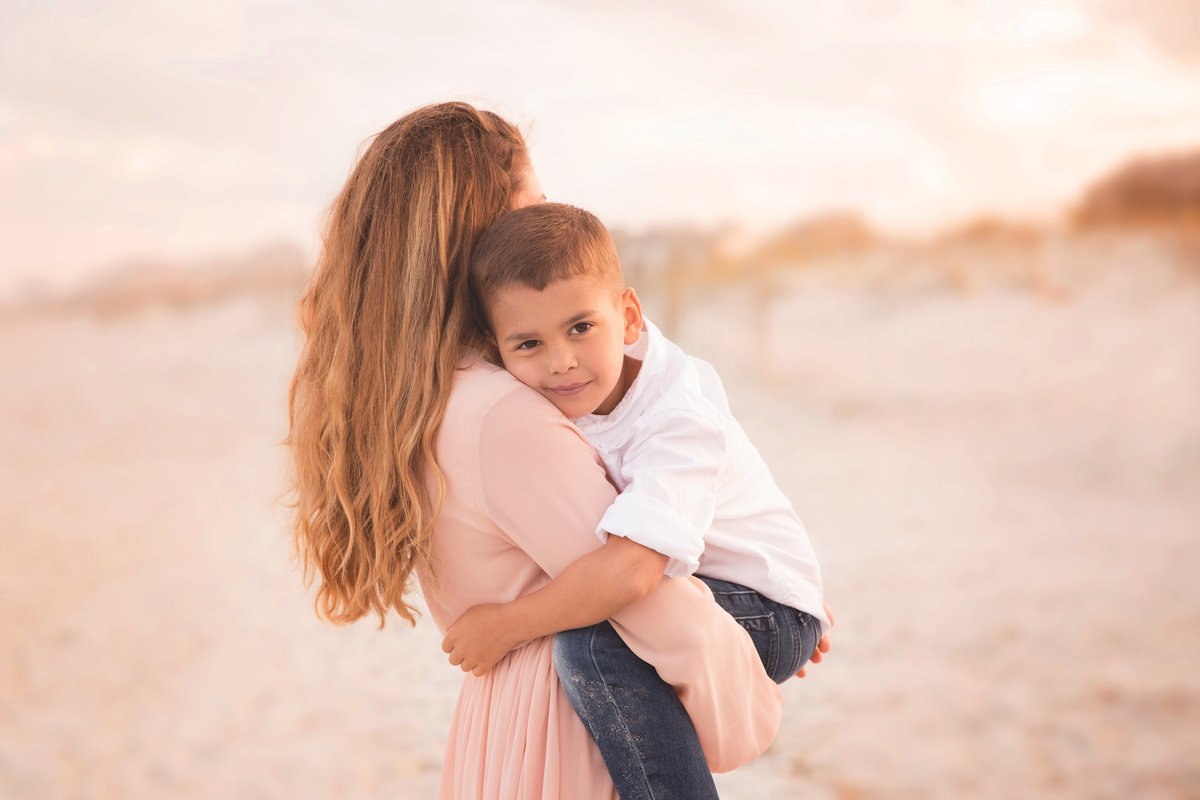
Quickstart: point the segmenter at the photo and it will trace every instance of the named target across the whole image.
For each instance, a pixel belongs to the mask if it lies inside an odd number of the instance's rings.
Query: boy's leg
[[[750,588],[739,584],[697,575],[712,591],[717,603],[739,622],[749,633],[765,669],[775,682],[780,683],[795,675],[811,656],[820,638],[820,623],[815,617],[769,599]]]
[[[598,745],[621,800],[717,800],[716,787],[691,720],[671,686],[662,680],[653,667],[635,655],[607,621],[597,625],[556,634],[553,646],[554,664],[569,701]]]

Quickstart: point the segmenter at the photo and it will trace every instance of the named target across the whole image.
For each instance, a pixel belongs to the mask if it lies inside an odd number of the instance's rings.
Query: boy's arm
[[[589,626],[607,619],[650,592],[662,578],[668,557],[621,536],[610,535],[604,546],[577,559],[541,589],[502,605],[486,604],[470,608],[448,630],[442,646],[452,665],[481,676],[519,643],[565,630]]]
[[[705,548],[705,535],[713,522],[719,490],[719,479],[728,462],[728,436],[725,423],[710,404],[698,403],[693,409],[682,405],[669,405],[644,414],[634,422],[633,442],[625,451],[619,474],[622,490],[600,520],[599,528],[626,537],[670,557],[664,573],[670,578],[695,574]]]

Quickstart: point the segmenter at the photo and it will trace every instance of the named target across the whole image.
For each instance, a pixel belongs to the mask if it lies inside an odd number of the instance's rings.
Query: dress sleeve
[[[667,408],[637,422],[641,434],[623,457],[620,472],[625,487],[598,524],[603,531],[625,537],[669,557],[665,573],[673,578],[695,573],[704,549],[704,533],[712,526],[719,473],[725,460],[726,438],[725,428],[716,417],[699,411]]]
[[[781,692],[762,667],[747,632],[715,603],[706,585],[692,578],[666,578],[656,589],[613,619],[616,629],[639,657],[655,666],[661,676],[675,688],[694,723],[711,769],[719,772],[733,769],[760,755],[776,736],[781,714]],[[480,431],[479,488],[487,513],[503,534],[553,578],[574,560],[601,545],[594,533],[597,521],[617,495],[591,447],[575,427],[542,398],[530,392],[514,391],[491,408]]]

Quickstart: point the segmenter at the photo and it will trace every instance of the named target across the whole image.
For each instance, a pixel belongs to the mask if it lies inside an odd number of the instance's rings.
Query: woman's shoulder
[[[521,383],[505,370],[484,360],[480,359],[460,367],[457,371],[447,406],[446,419],[475,419],[511,415],[544,415],[547,408],[556,411],[552,404],[532,389]]]
[[[567,432],[582,439],[575,427],[553,404],[539,393],[521,383],[505,370],[481,359],[459,369],[451,392],[442,426],[441,437],[450,436],[477,444],[483,439],[508,441],[515,437],[531,442],[547,435],[556,438]]]
[[[460,365],[456,371],[450,396],[448,410],[486,410],[521,384],[503,369],[481,358]]]

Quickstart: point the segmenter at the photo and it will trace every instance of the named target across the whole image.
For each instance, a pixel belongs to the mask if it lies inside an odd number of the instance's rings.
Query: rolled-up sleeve
[[[763,669],[747,632],[716,604],[706,586],[694,578],[665,579],[658,587],[612,620],[619,633],[639,657],[655,666],[662,678],[673,686],[691,716],[711,769],[726,772],[759,756],[776,736],[781,715],[781,693]],[[478,490],[485,507],[504,537],[527,554],[552,578],[577,558],[601,545],[595,533],[597,521],[615,499],[615,492],[589,443],[548,402],[534,394],[516,391],[495,405],[486,417],[480,435]]]
[[[624,454],[619,477],[624,488],[598,524],[600,530],[625,537],[669,557],[665,573],[673,578],[695,573],[704,549],[704,533],[712,525],[719,472],[725,460],[726,431],[717,418],[699,411],[667,408],[638,421],[636,443]]]

